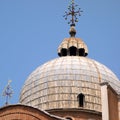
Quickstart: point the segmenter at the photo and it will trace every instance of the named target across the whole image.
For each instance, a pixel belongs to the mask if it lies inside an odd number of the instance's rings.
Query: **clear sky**
[[[2,92],[4,88],[7,84],[8,80],[12,80],[11,85],[14,91],[13,97],[10,99],[10,103],[13,104],[18,103],[20,91],[24,82],[27,78],[29,74],[39,66],[48,61],[53,59],[57,57],[57,48],[64,38],[69,37],[68,31],[70,27],[64,19],[63,17],[64,13],[68,6],[71,0],[0,0],[0,60],[0,106],[3,106],[6,98],[2,97]],[[88,46],[89,52],[88,57],[93,59],[105,65],[109,68],[120,78],[120,12],[120,0],[74,0],[84,12],[83,12],[81,17],[79,17],[79,21],[76,25],[77,34],[76,37],[82,38]]]

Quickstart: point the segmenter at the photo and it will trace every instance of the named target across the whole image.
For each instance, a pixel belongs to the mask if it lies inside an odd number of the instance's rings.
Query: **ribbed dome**
[[[76,31],[74,26],[71,26],[69,33],[70,33],[70,38],[65,38],[59,46],[58,49],[58,54],[60,57],[63,56],[87,56],[88,54],[88,50],[87,46],[83,41],[82,39],[78,38],[75,37]]]
[[[20,99],[20,103],[29,105],[45,110],[53,109],[68,108],[76,108],[81,109],[78,104],[79,104],[78,101],[77,97],[81,92],[85,97],[85,103],[83,109],[93,110],[101,112],[101,96],[100,83],[105,81],[108,82],[118,93],[120,90],[120,83],[118,79],[114,73],[109,69],[105,66],[94,60],[90,59],[86,57],[72,56],[68,56],[64,57],[61,57],[48,62],[39,67],[34,71],[31,73],[27,80],[26,80],[21,92]]]
[[[58,48],[58,55],[61,56],[65,56],[70,55],[73,56],[71,55],[78,56],[87,56],[88,54],[88,50],[87,46],[83,41],[82,39],[74,37],[69,37],[71,38],[65,38],[62,42]],[[70,52],[70,50],[71,48],[72,50],[71,51],[73,52]],[[75,50],[72,49],[76,48],[75,49]],[[85,50],[84,51],[84,52],[81,51]],[[72,55],[70,54],[73,53]]]

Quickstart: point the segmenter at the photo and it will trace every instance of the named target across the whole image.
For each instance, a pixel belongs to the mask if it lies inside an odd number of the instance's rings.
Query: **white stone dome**
[[[94,60],[90,59],[86,57],[74,56],[67,56],[63,57],[57,58],[46,63],[39,67],[29,75],[28,79],[26,80],[24,85],[21,91],[20,99],[20,103],[25,104],[45,110],[55,109],[74,108],[81,109],[78,104],[78,100],[77,97],[80,93],[84,94],[85,97],[84,106],[82,109],[94,110],[95,111],[101,112],[101,96],[100,83],[103,82],[108,82],[118,93],[120,90],[120,84],[119,80],[113,72],[105,66]]]

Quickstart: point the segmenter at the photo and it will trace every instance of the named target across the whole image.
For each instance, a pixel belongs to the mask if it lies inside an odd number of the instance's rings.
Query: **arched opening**
[[[79,51],[79,56],[85,56],[85,49],[84,48],[80,48]]]
[[[80,93],[77,97],[78,99],[79,107],[84,107],[85,98],[84,94]]]
[[[68,120],[72,120],[72,118],[68,117],[65,118]]]
[[[67,56],[67,49],[63,48],[61,50],[61,55],[63,56]]]
[[[73,46],[69,48],[70,56],[76,56],[77,50],[77,48]]]

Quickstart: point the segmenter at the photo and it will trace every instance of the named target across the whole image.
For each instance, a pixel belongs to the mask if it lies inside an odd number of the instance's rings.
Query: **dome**
[[[120,84],[119,80],[113,72],[105,66],[94,60],[90,59],[86,57],[74,56],[66,56],[64,57],[56,58],[56,59],[49,61],[41,66],[39,67],[30,74],[27,80],[26,80],[21,92],[20,99],[20,103],[25,104],[45,110],[56,109],[72,108],[81,109],[86,109],[101,112],[101,92],[100,83],[104,82],[108,82],[118,93],[120,90]],[[80,93],[84,95],[85,96],[84,107],[79,106],[78,97]]]
[[[88,53],[88,49],[86,44],[81,40],[83,39],[77,38],[75,37],[76,33],[75,24],[77,21],[77,15],[81,16],[80,15],[81,12],[80,7],[77,12],[75,8],[74,0],[72,0],[71,4],[68,8],[69,12],[65,12],[64,16],[66,20],[69,15],[71,15],[70,24],[70,30],[69,32],[70,36],[69,38],[65,38],[59,46],[58,49],[58,54],[60,57],[52,60],[40,66],[30,74],[25,82],[21,91],[20,98],[20,103],[38,108],[49,112],[55,115],[64,117],[70,119],[83,119],[84,114],[86,116],[85,119],[91,118],[90,119],[97,117],[97,118],[100,117],[100,120],[103,113],[102,109],[104,104],[102,103],[103,101],[101,89],[101,84],[103,85],[104,82],[106,82],[113,88],[113,92],[115,90],[119,95],[120,91],[120,82],[116,75],[108,68],[104,65],[94,60],[87,57]],[[79,118],[77,117],[80,116]]]

